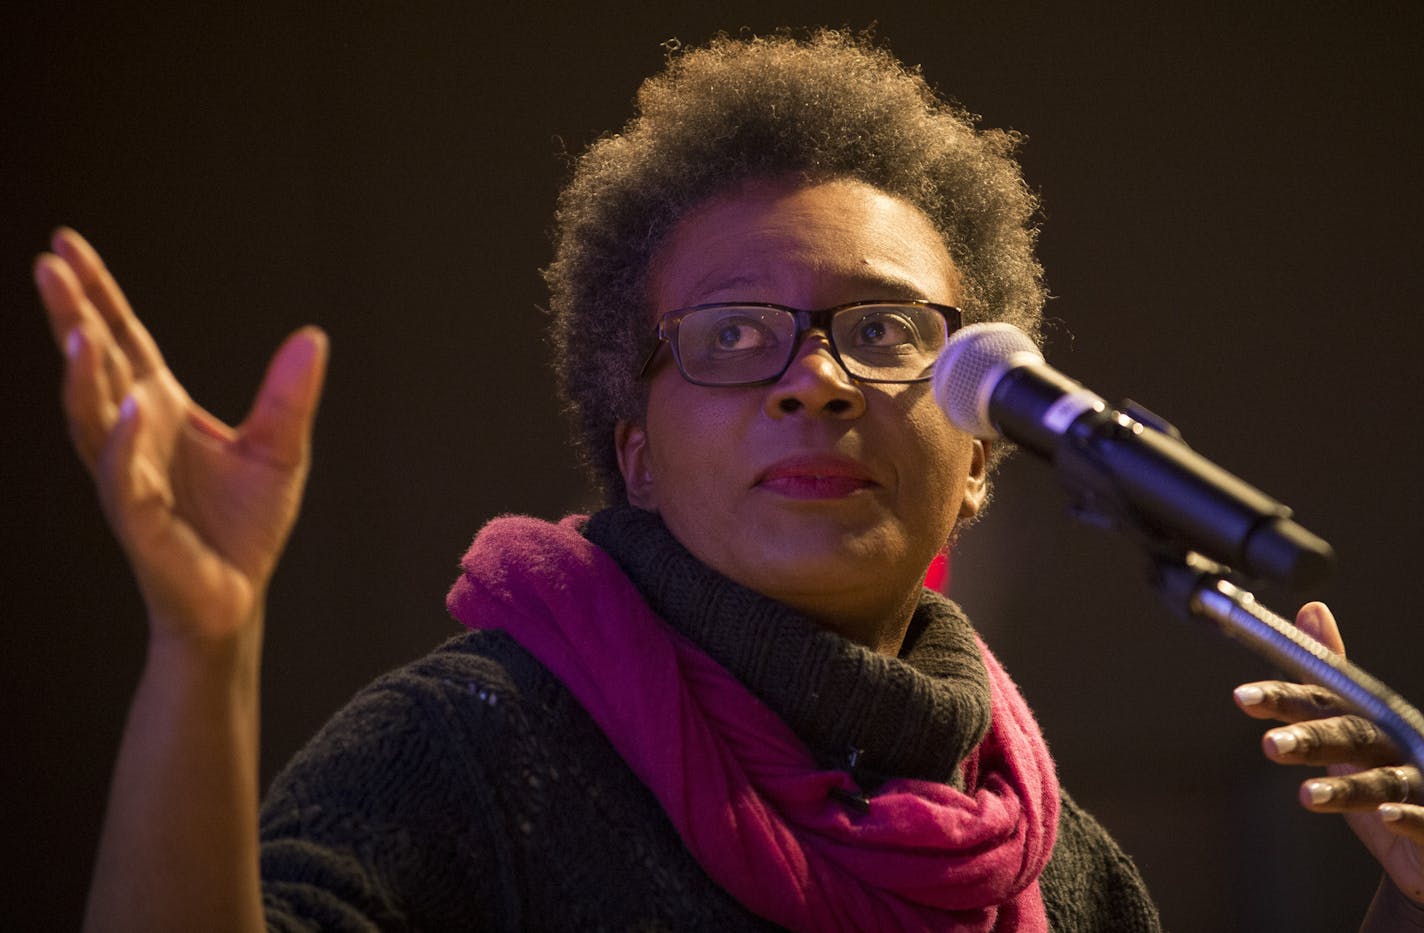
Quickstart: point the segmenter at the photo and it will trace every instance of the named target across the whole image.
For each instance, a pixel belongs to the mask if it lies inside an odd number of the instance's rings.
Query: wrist
[[[261,613],[257,613],[249,623],[234,629],[218,633],[163,625],[159,620],[152,620],[146,653],[145,680],[157,676],[175,686],[210,690],[224,685],[254,691],[259,678],[263,629]]]

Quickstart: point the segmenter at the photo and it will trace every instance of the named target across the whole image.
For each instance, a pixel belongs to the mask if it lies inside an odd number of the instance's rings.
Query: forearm
[[[85,930],[259,930],[262,926],[257,834],[259,709],[261,625],[254,625],[218,644],[154,639],[128,718],[117,761],[85,921]]]

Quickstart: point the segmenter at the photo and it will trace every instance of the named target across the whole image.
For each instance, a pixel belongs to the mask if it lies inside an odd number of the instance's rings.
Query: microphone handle
[[[1334,556],[1328,544],[1290,519],[1292,510],[1192,450],[1184,442],[1106,405],[1102,399],[1047,365],[1018,365],[1003,375],[991,394],[988,411],[1004,435],[1054,463],[1081,508],[1115,523],[1127,522],[1170,546],[1196,551],[1245,573],[1302,587],[1321,579],[1330,569]]]

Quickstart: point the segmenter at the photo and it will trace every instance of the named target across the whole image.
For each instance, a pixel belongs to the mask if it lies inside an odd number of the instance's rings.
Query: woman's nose
[[[787,370],[776,383],[769,387],[766,398],[766,413],[772,417],[780,417],[802,411],[812,414],[824,414],[839,418],[857,418],[865,411],[865,395],[832,353],[828,339],[824,334],[814,332],[806,336]]]

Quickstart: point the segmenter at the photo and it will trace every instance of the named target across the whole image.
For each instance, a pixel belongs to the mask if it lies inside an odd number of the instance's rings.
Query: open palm
[[[155,636],[222,637],[236,633],[256,619],[267,584],[298,511],[309,458],[309,438],[326,362],[326,339],[320,331],[309,327],[291,336],[274,356],[250,413],[241,425],[231,428],[194,403],[165,364],[155,344],[92,247],[72,230],[59,230],[52,241],[53,251],[36,261],[36,281],[56,340],[66,353],[64,405],[74,446],[94,477],[107,516],[134,569],[147,605]]]

